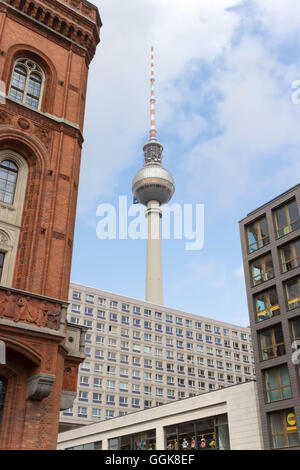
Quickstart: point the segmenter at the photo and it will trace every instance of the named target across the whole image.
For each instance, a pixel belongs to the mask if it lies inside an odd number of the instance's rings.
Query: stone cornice
[[[35,26],[41,34],[43,33],[53,40],[68,48],[75,47],[78,49],[78,53],[86,55],[87,62],[90,63],[95,53],[96,47],[100,40],[99,35],[101,24],[97,25],[95,21],[80,14],[61,1],[55,0],[17,0],[0,0],[0,6],[7,8],[7,14],[17,19],[25,24],[30,24]]]
[[[97,26],[98,30],[102,27],[102,23],[99,12],[98,8],[86,0],[46,0],[46,4],[51,1],[60,4],[65,8],[70,10],[81,17],[82,17],[90,22],[92,22]],[[75,7],[72,3],[77,3],[79,7]],[[95,12],[95,20],[93,17]]]
[[[26,332],[32,335],[33,334],[40,336],[41,335],[47,335],[47,337],[52,338],[56,341],[58,340],[61,341],[65,339],[66,335],[61,331],[54,330],[47,328],[40,327],[36,325],[32,325],[24,323],[16,323],[12,320],[4,319],[0,318],[0,323],[1,331],[3,332],[5,328],[10,329],[14,329],[15,331],[19,330],[23,332]]]

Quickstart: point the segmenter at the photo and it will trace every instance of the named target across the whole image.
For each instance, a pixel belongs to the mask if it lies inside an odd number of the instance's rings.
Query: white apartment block
[[[80,366],[78,382],[78,392],[72,408],[61,413],[60,424],[61,431],[134,412],[219,389],[235,384],[249,381],[255,378],[254,363],[250,333],[250,329],[173,309],[77,284],[71,283],[70,288],[68,316],[69,322],[86,326],[88,330],[86,334],[85,349],[86,359]]]

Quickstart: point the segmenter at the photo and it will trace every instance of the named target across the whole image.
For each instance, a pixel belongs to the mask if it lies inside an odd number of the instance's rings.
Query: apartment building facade
[[[70,284],[68,319],[72,324],[80,324],[88,328],[85,339],[85,352],[86,358],[80,369],[78,384],[78,393],[72,409],[65,410],[61,415],[60,424],[61,431],[77,426],[124,415],[136,411],[150,408],[235,384],[252,380],[255,376],[250,333],[249,329],[180,311],[73,283]]]
[[[280,448],[300,449],[300,437],[297,425],[300,421],[299,366],[294,356],[296,343],[300,338],[300,209],[300,186],[299,184],[251,213],[240,222],[240,229],[245,276],[255,361],[262,428],[265,449]]]

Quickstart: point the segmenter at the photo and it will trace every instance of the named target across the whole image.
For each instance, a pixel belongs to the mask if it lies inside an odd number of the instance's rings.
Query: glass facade
[[[94,442],[86,444],[75,446],[71,448],[65,449],[68,450],[102,450],[102,441],[97,441],[99,442]]]
[[[171,426],[165,428],[166,449],[169,450],[217,450],[230,450],[229,430],[228,429],[227,414],[209,418],[186,422]]]

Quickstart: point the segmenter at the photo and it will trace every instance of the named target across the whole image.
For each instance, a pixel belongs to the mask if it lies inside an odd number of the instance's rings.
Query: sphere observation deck
[[[158,163],[147,163],[137,173],[133,180],[132,189],[135,198],[142,204],[146,206],[151,200],[158,201],[162,205],[168,203],[174,194],[175,186],[172,175]]]

